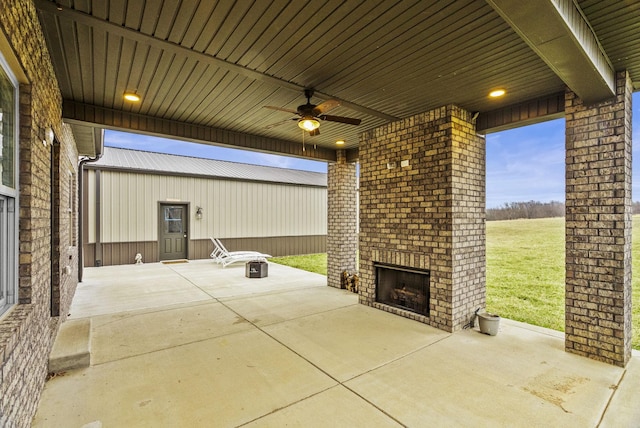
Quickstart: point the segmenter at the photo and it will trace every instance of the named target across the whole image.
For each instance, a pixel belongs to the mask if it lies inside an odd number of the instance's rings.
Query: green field
[[[327,276],[327,256],[326,253],[316,254],[270,258],[269,261],[316,273],[318,273]]]
[[[497,221],[487,222],[487,310],[507,318],[562,331],[564,330],[564,218],[546,218],[548,219]]]
[[[564,331],[564,218],[548,218],[546,219],[499,221],[487,222],[487,310],[507,318],[557,330]],[[633,233],[633,335],[632,344],[635,349],[640,349],[640,269],[640,216],[634,216]],[[272,261],[326,275],[326,254],[273,258]]]
[[[504,317],[557,330],[564,332],[564,218],[550,218],[546,219],[501,221],[487,222],[487,309]],[[633,328],[632,346],[636,349],[640,348],[640,216],[633,216],[632,272]]]

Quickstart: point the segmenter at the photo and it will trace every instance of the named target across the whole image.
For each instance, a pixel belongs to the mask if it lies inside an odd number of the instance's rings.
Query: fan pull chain
[[[305,132],[306,131],[302,130],[302,151],[305,152]]]

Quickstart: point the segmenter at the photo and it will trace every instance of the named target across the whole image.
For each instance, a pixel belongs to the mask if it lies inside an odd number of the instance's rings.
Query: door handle
[[[183,237],[186,238],[187,236],[187,234],[184,234]]]

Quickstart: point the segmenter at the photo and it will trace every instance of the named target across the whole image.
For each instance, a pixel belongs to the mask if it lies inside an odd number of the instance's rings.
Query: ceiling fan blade
[[[279,111],[282,111],[294,114],[298,114],[297,110],[295,110],[284,108],[273,106],[263,106],[263,108],[266,108]]]
[[[313,109],[314,116],[317,116],[330,110],[340,105],[340,101],[333,99],[329,99],[318,105]]]
[[[271,129],[275,127],[279,126],[288,122],[292,120],[298,120],[297,116],[296,118],[292,118],[288,119],[278,122],[270,124],[266,126],[265,125],[265,129]]]
[[[320,115],[322,116],[317,116],[322,120],[323,120],[348,124],[355,125],[360,125],[361,121],[360,119],[346,117],[338,116],[324,115]]]

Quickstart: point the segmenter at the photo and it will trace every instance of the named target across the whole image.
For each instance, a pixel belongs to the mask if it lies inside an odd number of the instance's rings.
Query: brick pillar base
[[[565,346],[567,351],[619,366],[625,366],[631,357],[631,155],[631,101],[632,87],[627,72],[617,74],[617,95],[615,99],[586,107],[574,93],[567,91],[565,102],[566,124],[566,321]]]
[[[341,288],[341,277],[343,270],[353,274],[356,270],[358,241],[357,228],[357,214],[356,169],[355,164],[346,162],[346,152],[342,150],[337,150],[337,161],[328,165],[328,219],[327,242],[327,280],[329,286]]]

